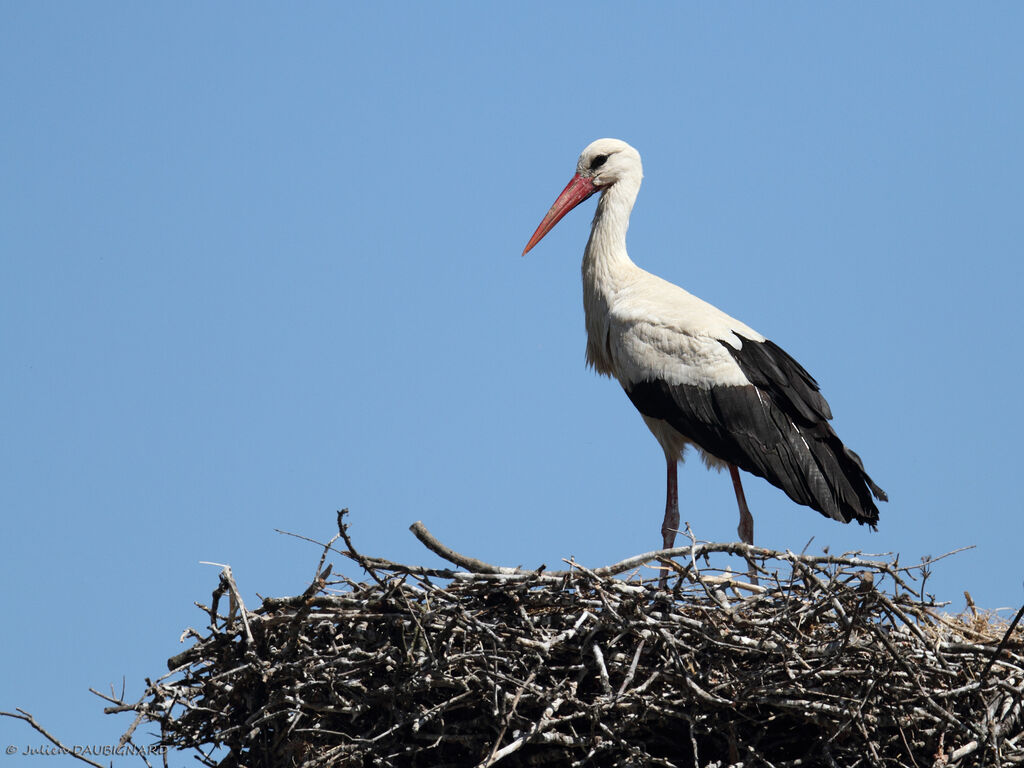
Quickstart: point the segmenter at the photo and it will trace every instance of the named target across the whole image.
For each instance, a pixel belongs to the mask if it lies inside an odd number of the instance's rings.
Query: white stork
[[[887,501],[887,495],[868,476],[858,455],[844,445],[828,422],[833,416],[813,377],[787,353],[753,329],[679,287],[637,267],[626,253],[626,231],[642,178],[641,156],[631,145],[617,139],[599,139],[583,149],[574,176],[543,219],[522,253],[530,251],[569,211],[597,192],[601,193],[582,263],[587,362],[600,374],[616,377],[663,449],[667,464],[667,498],[662,532],[664,548],[672,547],[679,527],[677,466],[689,444],[695,446],[708,467],[729,469],[740,510],[740,541],[753,544],[753,520],[746,503],[738,469],[763,477],[794,500],[844,524],[852,520],[875,527],[879,512],[872,498]]]

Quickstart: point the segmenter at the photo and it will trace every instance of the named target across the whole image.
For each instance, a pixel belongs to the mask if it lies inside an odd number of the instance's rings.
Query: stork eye
[[[599,168],[606,162],[608,158],[608,154],[603,154],[595,157],[592,161],[590,166],[590,170],[595,170]]]

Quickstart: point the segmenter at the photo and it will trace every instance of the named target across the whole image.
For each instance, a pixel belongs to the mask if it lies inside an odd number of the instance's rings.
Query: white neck
[[[584,256],[584,270],[588,261],[600,270],[604,268],[614,268],[615,264],[622,261],[629,262],[626,246],[626,233],[628,229],[630,215],[639,191],[640,179],[627,177],[620,180],[603,191],[597,206]]]
[[[582,263],[583,292],[586,326],[588,336],[587,360],[598,372],[608,374],[612,373],[612,362],[608,357],[606,340],[609,307],[616,293],[637,269],[629,257],[626,247],[626,236],[630,214],[639,191],[641,178],[639,174],[623,177],[602,192],[596,211]]]

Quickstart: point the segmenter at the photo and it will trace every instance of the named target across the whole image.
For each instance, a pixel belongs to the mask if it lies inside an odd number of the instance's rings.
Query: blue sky
[[[827,521],[755,477],[745,482],[760,544],[778,548],[899,552],[906,563],[972,543],[975,548],[937,566],[929,587],[959,611],[966,588],[983,608],[1016,607],[1024,600],[1020,557],[1021,305],[1024,190],[1024,11],[1019,4],[757,3],[605,4],[252,4],[2,3],[0,7],[0,399],[0,507],[3,511],[5,623],[0,709],[25,708],[69,743],[112,744],[131,719],[105,716],[88,686],[141,691],[143,676],[158,676],[185,626],[198,626],[218,572],[200,560],[230,563],[248,601],[304,590],[318,561],[316,549],[273,529],[330,538],[336,509],[349,506],[354,540],[365,552],[408,562],[436,563],[406,529],[420,518],[448,545],[496,564],[555,567],[564,556],[599,566],[656,547],[664,499],[662,453],[616,383],[585,370],[579,263],[594,202],[575,210],[524,260],[519,253],[591,140],[608,135],[632,142],[645,158],[645,180],[629,230],[632,259],[738,317],[787,349],[820,381],[841,435],[890,495],[877,532]],[[703,539],[734,540],[737,519],[730,481],[692,461],[680,470],[681,515]],[[0,746],[42,743],[24,724],[0,718]]]

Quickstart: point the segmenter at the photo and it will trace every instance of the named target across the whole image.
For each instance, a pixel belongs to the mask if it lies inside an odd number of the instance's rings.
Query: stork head
[[[642,174],[641,156],[632,146],[618,139],[605,138],[596,140],[585,148],[579,158],[575,175],[556,200],[540,224],[523,251],[523,256],[534,247],[568,212],[594,194],[607,189],[624,179],[634,180],[638,187]]]

